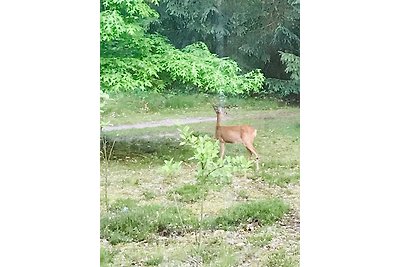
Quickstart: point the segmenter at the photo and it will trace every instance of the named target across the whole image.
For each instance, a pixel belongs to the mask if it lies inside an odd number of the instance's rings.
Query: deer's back
[[[222,142],[230,143],[234,143],[253,142],[254,139],[256,135],[256,130],[252,127],[248,125],[241,125],[239,126],[217,126],[216,129],[216,138]]]

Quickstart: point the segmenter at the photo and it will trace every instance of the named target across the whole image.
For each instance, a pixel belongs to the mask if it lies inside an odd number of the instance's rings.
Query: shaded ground
[[[205,122],[216,121],[215,117],[194,117],[196,118],[174,119],[166,119],[158,121],[153,121],[127,125],[107,126],[103,127],[103,131],[128,130],[126,129],[138,129],[154,127],[167,126],[179,125],[197,123],[201,122]]]

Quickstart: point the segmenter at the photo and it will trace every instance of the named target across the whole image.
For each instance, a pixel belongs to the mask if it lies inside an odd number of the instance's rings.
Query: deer
[[[242,143],[250,154],[250,159],[253,154],[256,158],[256,170],[259,171],[259,157],[255,149],[253,144],[255,138],[257,134],[257,130],[252,127],[248,125],[225,126],[221,126],[221,122],[223,114],[226,114],[224,110],[221,106],[213,106],[215,113],[216,111],[217,117],[216,125],[215,138],[219,140],[220,146],[220,157],[223,159],[225,151],[225,143]]]

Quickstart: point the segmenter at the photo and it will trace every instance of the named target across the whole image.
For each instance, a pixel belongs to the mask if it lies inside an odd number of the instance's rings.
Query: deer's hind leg
[[[259,168],[259,157],[254,147],[251,143],[247,143],[245,144],[244,144],[247,150],[249,151],[250,155],[250,160],[252,155],[255,155],[256,159],[255,161],[256,165],[256,169],[258,172]]]

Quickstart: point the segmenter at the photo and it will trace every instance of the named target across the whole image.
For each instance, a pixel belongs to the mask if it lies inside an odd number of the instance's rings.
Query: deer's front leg
[[[220,157],[223,158],[224,156],[225,147],[225,143],[220,141]]]

